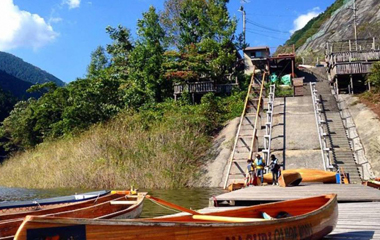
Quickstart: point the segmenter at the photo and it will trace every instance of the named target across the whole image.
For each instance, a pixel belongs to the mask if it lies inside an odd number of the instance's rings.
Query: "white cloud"
[[[293,28],[290,32],[292,34],[296,31],[303,28],[310,20],[318,16],[321,12],[319,7],[315,7],[317,8],[314,8],[307,13],[299,16],[298,18],[294,20],[293,25],[294,25]]]
[[[63,19],[59,17],[51,17],[48,22],[50,23],[48,24],[53,23],[57,23],[63,21]]]
[[[81,0],[64,0],[64,4],[67,4],[69,7],[69,9],[78,8],[80,6]]]
[[[0,0],[0,50],[8,50],[23,47],[32,47],[33,49],[37,49],[53,41],[58,35],[53,29],[51,25],[45,22],[43,18],[36,14],[32,14],[29,12],[20,10],[18,6],[14,5],[13,0]]]

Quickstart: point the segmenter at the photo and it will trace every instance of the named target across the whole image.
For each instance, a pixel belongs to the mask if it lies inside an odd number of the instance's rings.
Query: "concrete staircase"
[[[322,78],[322,74],[318,73],[318,81],[316,85],[316,88],[321,96],[323,105],[324,115],[327,122],[325,130],[329,135],[328,147],[332,150],[333,164],[339,169],[343,168],[345,173],[349,173],[350,177],[351,183],[361,184],[361,178],[359,174],[359,170],[356,164],[354,157],[348,138],[346,131],[343,124],[335,98],[331,92],[330,84],[326,78]]]

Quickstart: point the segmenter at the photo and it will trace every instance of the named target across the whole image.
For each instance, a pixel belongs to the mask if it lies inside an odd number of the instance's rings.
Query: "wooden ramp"
[[[209,206],[215,206],[216,201],[218,205],[228,204],[226,205],[244,206],[253,204],[270,202],[303,198],[334,193],[338,194],[338,202],[371,202],[375,201],[380,202],[380,191],[374,188],[361,185],[353,184],[346,185],[342,184],[311,184],[294,187],[288,187],[284,188],[277,186],[266,186],[258,187],[253,186],[228,193],[222,194],[210,199]]]
[[[226,189],[228,185],[232,183],[243,182],[245,179],[245,175],[247,163],[247,160],[252,158],[253,153],[257,151],[257,136],[258,128],[261,128],[261,123],[259,120],[263,104],[263,93],[266,73],[263,73],[261,81],[259,76],[255,76],[255,72],[252,76],[250,84],[248,89],[243,111],[240,119],[239,126],[237,131],[233,148],[228,164],[226,175],[224,179],[224,189]],[[254,85],[260,83],[260,90],[255,90]]]

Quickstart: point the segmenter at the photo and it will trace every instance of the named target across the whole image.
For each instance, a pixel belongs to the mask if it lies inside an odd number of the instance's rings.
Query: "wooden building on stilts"
[[[334,42],[328,42],[326,45],[326,63],[327,63],[329,79],[336,89],[340,92],[350,93],[350,94],[362,92],[370,88],[370,85],[366,83],[367,76],[371,71],[372,67],[375,62],[380,61],[380,47],[376,43],[376,38],[371,39],[349,40]]]

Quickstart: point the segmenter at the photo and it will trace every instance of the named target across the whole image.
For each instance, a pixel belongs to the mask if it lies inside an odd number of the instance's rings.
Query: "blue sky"
[[[104,29],[109,25],[114,26],[121,24],[131,30],[135,34],[137,20],[141,18],[143,12],[147,11],[151,4],[162,11],[164,0],[0,0],[0,50],[11,53],[38,67],[51,73],[67,83],[85,75],[87,66],[90,61],[90,54],[99,45],[105,46],[110,40]],[[309,19],[323,11],[335,1],[333,0],[244,0],[230,0],[228,7],[231,15],[236,16],[239,21],[237,33],[242,31],[242,14],[238,10],[242,2],[247,14],[247,41],[251,46],[266,45],[272,47],[272,52],[279,45],[284,43],[290,37],[290,32],[306,24]]]

